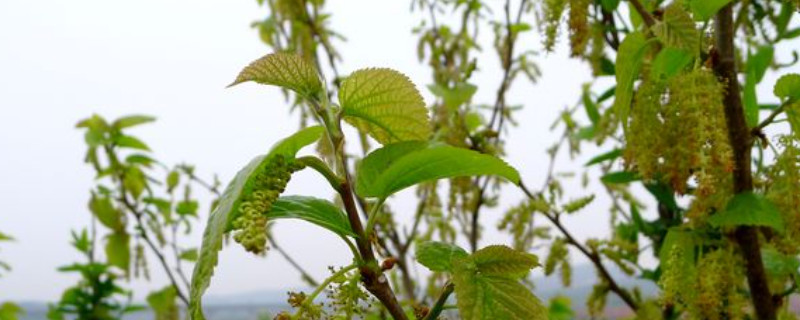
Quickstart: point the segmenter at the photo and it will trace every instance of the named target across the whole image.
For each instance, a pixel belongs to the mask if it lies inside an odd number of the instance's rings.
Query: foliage
[[[293,264],[314,291],[290,293],[288,301],[295,313],[281,312],[275,319],[429,319],[442,317],[453,294],[460,319],[569,319],[580,316],[566,297],[554,297],[545,307],[531,284],[530,271],[540,265],[536,250],[547,248],[542,270],[547,277],[558,274],[564,287],[572,285],[572,264],[578,254],[593,265],[598,275],[585,304],[589,317],[602,317],[610,295],[620,298],[634,319],[789,319],[788,299],[800,291],[800,75],[781,71],[797,65],[797,53],[791,50],[800,34],[796,21],[798,1],[665,0],[506,0],[499,4],[474,0],[412,0],[412,10],[424,18],[413,31],[418,37],[417,57],[431,69],[428,89],[435,99],[426,103],[406,74],[386,68],[363,68],[344,76],[339,74],[341,56],[334,46],[342,37],[332,29],[324,1],[260,0],[270,15],[254,24],[263,42],[274,51],[245,67],[231,85],[252,82],[280,87],[299,113],[300,129],[242,168],[221,193],[218,184],[200,180],[189,165],[167,167],[152,158],[148,144],[129,134],[129,129],[155,120],[138,114],[109,122],[96,115],[79,122],[88,146],[86,161],[95,169],[97,182],[91,193],[92,232],[75,233],[74,245],[88,260],[61,269],[83,277],[52,309],[52,317],[114,318],[137,308],[129,306],[130,292],[118,287],[118,280],[149,276],[145,247],[171,281],[162,289],[149,294],[147,300],[157,319],[177,319],[183,306],[191,319],[204,319],[202,302],[228,234],[248,251],[261,256],[272,248],[289,257],[274,241],[270,227],[280,218],[306,221],[338,236],[352,253],[352,264],[329,268],[331,276],[317,283],[297,263]],[[565,32],[571,57],[586,62],[593,76],[550,128],[560,136],[546,154],[549,162],[541,188],[531,188],[515,168],[504,161],[510,126],[527,123],[515,113],[527,103],[508,94],[521,75],[531,83],[541,80],[535,48],[556,51],[561,34]],[[283,194],[294,172],[314,169],[336,194],[335,200]],[[191,188],[198,185],[220,198],[211,205],[200,251],[179,243],[179,231],[187,234],[201,213]],[[496,227],[509,236],[510,245],[480,245],[486,212],[508,202],[510,191],[517,189],[525,196],[498,218]],[[564,218],[581,218],[587,210],[608,212],[610,233],[602,238],[579,239]],[[410,223],[394,210],[395,194],[412,188],[417,208]],[[658,285],[658,296],[645,297],[637,286],[623,286],[611,268]],[[499,66],[500,76],[488,102],[479,94],[482,71]],[[558,166],[564,153],[584,166],[566,173]],[[758,96],[758,86],[773,85],[774,98]],[[0,306],[0,317],[15,317],[14,304]],[[182,263],[195,263],[191,281],[183,275]],[[642,264],[642,254],[652,254],[656,261],[650,269]],[[478,31],[489,28],[493,42],[485,44]],[[492,48],[497,62],[485,62],[484,48]],[[591,192],[572,187],[576,176]],[[781,75],[776,83],[765,83],[766,74]],[[317,148],[304,157],[297,154],[311,144]],[[431,272],[420,278],[416,262]],[[795,60],[785,61],[783,49],[792,52]],[[361,154],[353,153],[348,144],[361,146]],[[328,302],[317,302],[324,292]]]
[[[132,292],[119,286],[118,281],[124,276],[113,269],[110,261],[103,262],[97,261],[94,254],[96,242],[94,231],[91,236],[84,228],[80,233],[72,231],[72,246],[83,254],[86,259],[86,263],[76,263],[59,268],[59,272],[78,273],[81,277],[78,283],[74,286],[65,290],[59,302],[50,306],[47,319],[55,320],[72,318],[105,320],[118,319],[127,313],[134,312],[142,308],[131,304]]]

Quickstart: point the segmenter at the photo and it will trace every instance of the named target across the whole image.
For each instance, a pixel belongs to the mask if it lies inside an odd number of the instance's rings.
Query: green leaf
[[[300,196],[282,196],[274,202],[267,216],[269,220],[286,219],[298,219],[306,221],[329,230],[341,236],[356,236],[350,226],[347,216],[337,207],[329,201],[312,197]]]
[[[178,320],[180,315],[176,302],[177,294],[175,288],[172,286],[168,286],[161,290],[153,292],[147,296],[147,301],[153,311],[155,316],[154,320]]]
[[[696,52],[698,48],[699,33],[696,28],[695,23],[680,3],[673,3],[666,8],[662,20],[656,23],[652,28],[654,34],[665,46],[683,49],[692,52]]]
[[[0,232],[0,241],[11,241],[15,239],[9,235],[2,232]]]
[[[602,182],[609,184],[622,184],[637,181],[641,179],[635,172],[623,171],[613,172],[606,174],[600,178]]]
[[[765,226],[770,227],[779,232],[783,232],[785,228],[781,214],[773,203],[761,195],[751,192],[744,192],[736,195],[730,200],[724,210],[713,215],[708,220],[711,225],[715,227],[731,227],[743,225],[754,226]]]
[[[344,119],[362,132],[366,133],[382,144],[404,141],[421,140],[426,140],[430,137],[431,133],[427,110],[424,101],[414,85],[405,75],[390,69],[363,69],[355,72],[346,78],[342,83],[339,92],[339,101]]]
[[[569,297],[561,295],[553,297],[549,300],[548,320],[570,320],[576,318],[571,306],[571,301]]]
[[[436,272],[452,272],[454,263],[458,259],[464,259],[470,255],[463,249],[455,245],[442,242],[430,241],[426,241],[421,243],[417,244],[416,251],[416,260],[421,264],[430,270]]]
[[[747,63],[746,69],[748,73],[748,77],[753,76],[752,80],[756,83],[760,83],[773,60],[774,54],[774,48],[771,46],[761,46],[756,50],[755,54],[749,55]],[[748,82],[752,79],[748,78]]]
[[[614,12],[617,8],[619,4],[620,0],[601,0],[601,5],[604,10],[608,12]]]
[[[201,297],[210,284],[210,280],[218,261],[218,254],[221,249],[225,233],[230,230],[232,221],[240,214],[234,209],[239,207],[240,198],[247,188],[253,186],[254,173],[262,169],[276,154],[292,158],[302,148],[315,142],[321,138],[324,129],[319,126],[306,128],[277,143],[268,154],[256,157],[246,166],[240,170],[225,190],[213,212],[209,217],[204,233],[199,257],[194,269],[191,287],[189,313],[193,320],[205,320],[202,310]]]
[[[456,83],[453,88],[444,87],[438,84],[432,84],[428,86],[429,90],[435,95],[443,99],[445,106],[452,109],[457,109],[457,108],[470,100],[477,90],[477,86],[467,83]]]
[[[473,260],[479,272],[484,275],[508,277],[517,279],[526,276],[530,270],[540,265],[538,261],[538,257],[532,254],[512,249],[511,247],[500,245],[492,245],[478,250],[472,254]]]
[[[359,195],[366,197],[386,198],[396,192],[422,182],[436,179],[483,175],[497,175],[503,177],[516,184],[519,183],[519,173],[499,158],[474,151],[441,144],[429,144],[425,142],[414,141],[387,145],[374,151],[364,158],[358,167],[356,190]]]
[[[496,275],[486,275],[466,266],[457,267],[452,279],[455,286],[455,291],[460,318],[466,320],[491,320],[495,319],[514,320],[547,320],[548,311],[528,288],[519,283],[518,280]]]
[[[136,149],[140,150],[149,151],[150,149],[144,142],[135,137],[125,135],[121,135],[116,137],[114,141],[117,147]]]
[[[786,255],[771,247],[765,247],[761,249],[761,254],[765,269],[769,275],[776,277],[790,276],[797,272],[800,267],[800,259],[796,256]]]
[[[147,187],[147,182],[145,174],[137,167],[128,167],[125,173],[123,183],[124,188],[135,198],[138,198]]]
[[[745,111],[746,121],[749,127],[753,127],[757,125],[759,120],[759,111],[758,100],[756,90],[756,85],[761,82],[765,74],[773,59],[775,49],[771,46],[762,46],[757,49],[756,54],[748,54],[746,70],[746,77],[743,89],[743,102]]]
[[[142,154],[130,154],[132,155],[128,155],[125,159],[125,163],[133,165],[140,164],[144,166],[148,167],[152,164],[157,162],[157,161],[146,155]]]
[[[789,103],[800,100],[800,74],[794,73],[782,76],[776,83],[774,87],[773,91],[776,96]]]
[[[669,229],[662,243],[659,253],[659,257],[663,269],[684,270],[686,273],[685,279],[680,280],[685,282],[692,283],[692,276],[695,271],[695,237],[691,232],[674,227]],[[681,255],[679,260],[670,258],[676,254],[675,250],[680,250]]]
[[[179,256],[180,259],[191,262],[196,262],[198,259],[198,250],[196,249],[188,249],[182,251]]]
[[[176,170],[172,170],[168,175],[166,179],[168,192],[171,193],[179,183],[180,179],[180,175],[178,171]]]
[[[110,198],[97,195],[93,193],[89,203],[89,209],[103,225],[112,230],[120,230],[124,228],[124,225],[122,221],[122,212],[115,208]]]
[[[610,151],[599,155],[589,160],[585,165],[585,166],[589,166],[607,161],[612,160],[614,160],[618,158],[622,155],[622,149],[614,149]]]
[[[105,250],[108,262],[109,265],[115,266],[125,271],[126,275],[129,271],[130,261],[131,256],[130,251],[130,237],[126,232],[122,231],[123,232],[114,232],[108,236]]]
[[[582,100],[586,113],[593,125],[597,124],[601,117],[596,104],[592,99],[590,93],[590,85],[584,85],[583,89]]]
[[[695,19],[699,21],[706,21],[713,17],[720,9],[732,1],[733,0],[690,0],[689,6],[693,14]]]
[[[673,47],[665,47],[657,55],[652,64],[651,75],[651,80],[668,80],[679,73],[694,60],[694,56],[690,51]]]
[[[7,302],[0,304],[0,319],[5,320],[18,320],[25,313],[23,309],[18,305],[14,303],[10,302]]]
[[[184,200],[177,203],[175,210],[175,212],[181,215],[189,215],[196,216],[199,204],[196,200]]]
[[[112,127],[118,129],[122,129],[139,125],[147,123],[153,122],[157,119],[154,117],[142,115],[133,115],[129,116],[121,117],[112,123]]]
[[[620,119],[622,120],[623,128],[627,129],[628,116],[630,110],[633,93],[634,82],[638,78],[644,56],[648,47],[651,42],[646,40],[645,36],[640,32],[636,31],[627,35],[619,47],[616,62],[616,75],[617,85],[615,91],[615,97],[614,108]]]
[[[313,66],[298,55],[291,53],[271,53],[253,62],[242,70],[233,83],[228,87],[249,81],[253,81],[257,83],[282,87],[293,91],[306,98],[315,98],[323,94],[323,87],[316,70]]]
[[[743,105],[745,116],[746,123],[748,127],[753,127],[757,125],[759,120],[759,110],[757,98],[756,88],[756,84],[755,80],[750,80],[754,77],[750,71],[746,78],[743,88]]]

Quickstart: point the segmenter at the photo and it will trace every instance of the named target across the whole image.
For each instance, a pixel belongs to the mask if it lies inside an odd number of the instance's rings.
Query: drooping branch
[[[602,261],[600,255],[596,252],[588,249],[576,239],[571,233],[561,222],[558,215],[551,213],[543,212],[543,214],[562,234],[568,243],[579,250],[595,267],[600,275],[607,283],[610,291],[615,293],[630,308],[635,311],[638,309],[638,305],[631,294],[620,286],[612,276]],[[526,186],[523,182],[520,182],[520,188],[529,199],[536,199],[536,197]]]

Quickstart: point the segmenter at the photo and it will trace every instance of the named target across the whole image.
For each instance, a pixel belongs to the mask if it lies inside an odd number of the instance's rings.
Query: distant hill
[[[294,289],[284,290],[266,290],[226,295],[209,295],[204,300],[204,309],[209,320],[257,320],[259,315],[271,315],[289,308],[286,302],[286,292]],[[586,318],[585,302],[596,280],[595,271],[593,265],[580,265],[573,268],[572,286],[563,289],[558,274],[550,277],[537,277],[533,279],[535,287],[535,294],[545,303],[554,296],[561,295],[569,297],[572,302],[572,307],[576,311],[578,318]],[[630,277],[615,269],[608,270],[621,286],[628,287],[638,286],[644,296],[656,296],[658,289],[652,282]],[[44,302],[24,302],[19,304],[28,312],[21,320],[45,320],[47,308]],[[606,314],[608,318],[613,319],[629,315],[629,311],[622,301],[614,295],[610,293],[607,305]],[[129,316],[124,320],[152,320],[151,312],[141,312]],[[796,298],[792,302],[793,310],[800,312],[800,299]]]

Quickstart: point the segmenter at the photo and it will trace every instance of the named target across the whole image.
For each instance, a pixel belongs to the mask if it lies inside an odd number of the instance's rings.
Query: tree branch
[[[714,67],[715,72],[727,89],[724,96],[725,114],[727,122],[729,139],[732,146],[735,166],[733,173],[734,193],[747,192],[753,190],[753,183],[751,169],[751,149],[752,139],[746,123],[737,76],[734,41],[735,32],[733,23],[732,2],[721,9],[716,16],[716,45],[719,58],[718,62]],[[776,320],[776,311],[770,291],[760,252],[759,236],[756,228],[749,226],[739,226],[735,232],[735,238],[739,245],[744,256],[751,298],[759,320]]]
[[[563,225],[559,220],[558,216],[543,212],[543,214],[564,236],[568,243],[576,248],[585,256],[586,256],[599,272],[601,277],[605,279],[609,286],[609,290],[613,292],[622,299],[625,304],[635,311],[638,309],[638,305],[629,292],[619,286],[608,270],[602,262],[601,257],[595,252],[589,250],[574,238],[574,237]],[[519,187],[529,199],[535,199],[535,194],[534,196],[521,180]]]
[[[655,23],[656,21],[655,19],[650,12],[646,10],[646,9],[639,0],[629,0],[629,1],[632,5],[638,14],[642,17],[643,21],[648,28],[652,27]]]

